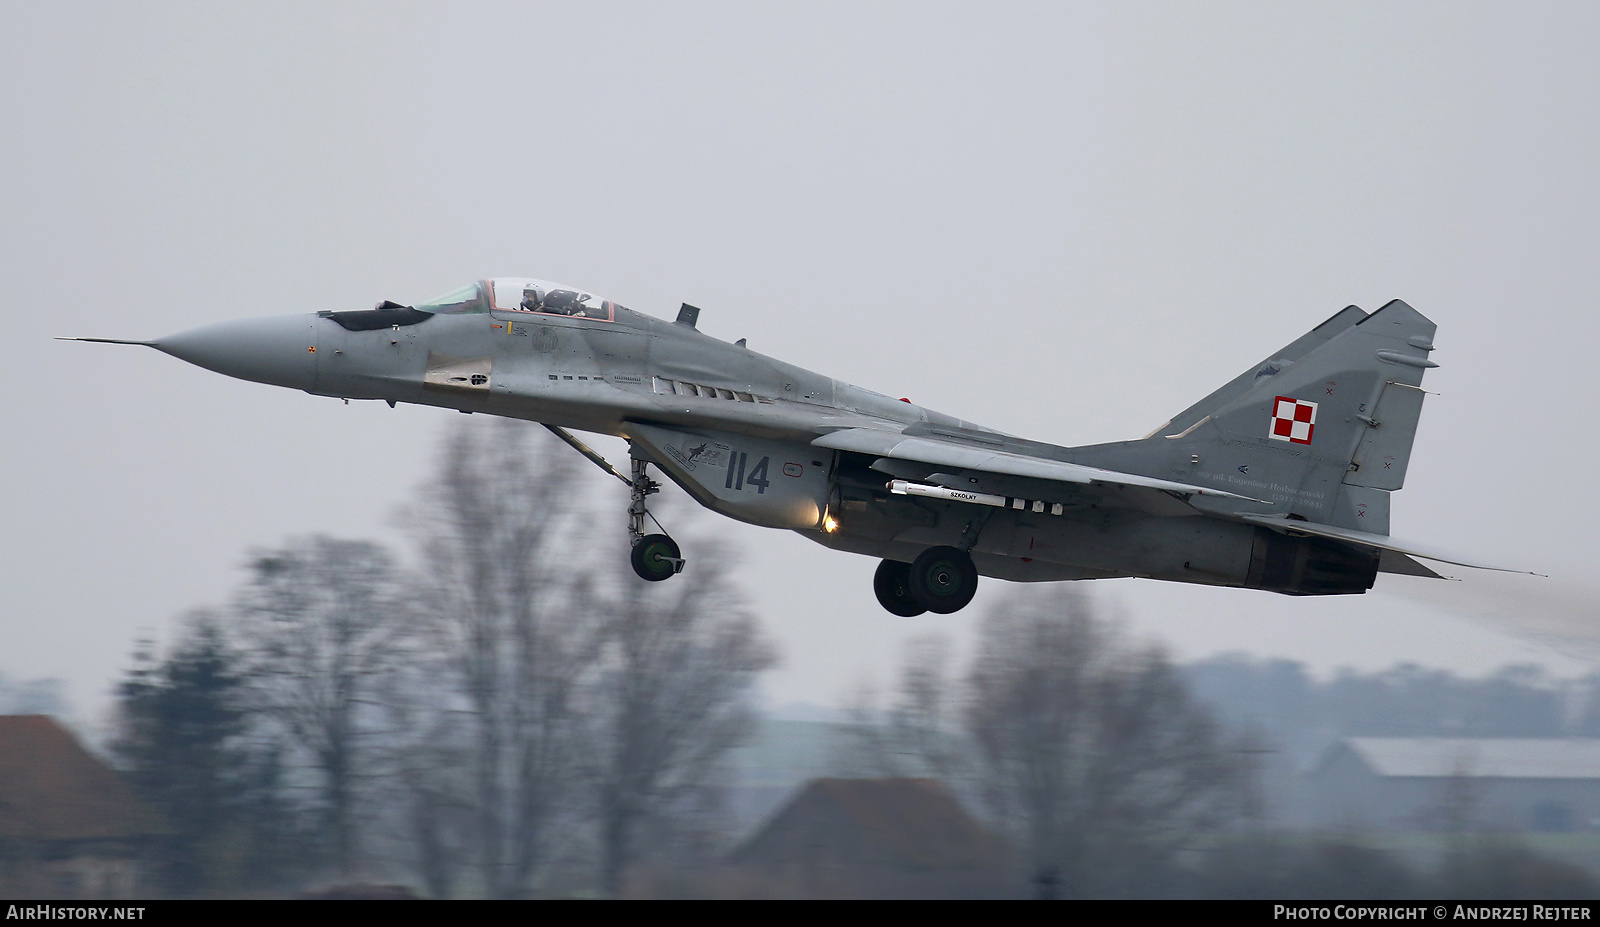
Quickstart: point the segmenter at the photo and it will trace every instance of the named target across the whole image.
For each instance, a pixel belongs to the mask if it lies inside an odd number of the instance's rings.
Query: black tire
[[[909,587],[910,565],[902,562],[883,560],[875,573],[873,586],[877,599],[886,611],[901,617],[913,617],[923,614],[927,609],[912,594]]]
[[[954,547],[941,546],[927,549],[910,566],[909,585],[912,594],[928,611],[938,614],[949,614],[958,611],[970,602],[977,588],[978,573],[969,555]]]
[[[653,534],[641,538],[633,547],[630,554],[631,565],[638,576],[646,581],[657,582],[671,578],[677,571],[677,565],[674,561],[681,556],[679,547],[669,536],[662,534]]]

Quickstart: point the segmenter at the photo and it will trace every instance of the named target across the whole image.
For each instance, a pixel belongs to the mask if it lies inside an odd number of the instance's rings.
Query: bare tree
[[[235,626],[254,707],[281,725],[293,745],[304,751],[320,774],[321,807],[335,867],[348,874],[358,854],[357,806],[364,747],[379,720],[373,702],[383,674],[393,673],[404,648],[408,624],[395,565],[388,551],[376,543],[317,537],[292,541],[282,548],[255,552],[251,564],[251,579],[237,601]]]
[[[474,799],[474,737],[462,729],[460,713],[451,709],[449,688],[439,685],[434,671],[441,668],[439,661],[423,659],[415,665],[388,703],[396,731],[393,754],[396,776],[387,783],[391,800],[384,822],[396,861],[415,871],[431,898],[452,898],[468,861],[474,856],[474,837],[477,831]]]
[[[754,722],[748,698],[759,673],[774,664],[776,655],[739,599],[726,574],[727,558],[704,548],[694,555],[694,568],[666,584],[647,584],[629,575],[619,579],[606,626],[603,671],[594,690],[597,742],[595,747],[602,889],[614,896],[639,852],[641,834],[648,824],[662,824],[706,799],[719,760],[750,735]]]
[[[1177,853],[1225,824],[1238,811],[1238,763],[1221,741],[1216,723],[1188,695],[1174,669],[1158,650],[1126,648],[1107,625],[1093,617],[1085,600],[1069,590],[1019,594],[1001,604],[983,622],[979,649],[970,674],[967,728],[977,748],[985,797],[1018,841],[1039,895],[1121,894],[1137,890],[1136,879],[1173,862]]]
[[[863,686],[847,710],[848,722],[839,730],[844,742],[836,744],[835,765],[859,775],[901,777],[907,776],[939,778],[953,788],[969,771],[970,746],[959,728],[959,691],[951,674],[950,643],[943,635],[931,634],[910,639],[904,646],[893,702],[887,711],[879,709],[875,690]]]
[[[445,442],[438,471],[409,515],[422,552],[420,599],[425,607],[427,644],[454,687],[472,733],[468,754],[476,863],[487,894],[512,898],[528,891],[549,839],[551,823],[572,793],[572,768],[583,721],[574,698],[598,645],[586,583],[596,555],[577,524],[583,487],[567,451],[547,438],[534,447],[529,425],[498,419],[482,427],[459,426]]]
[[[133,669],[118,687],[117,730],[110,749],[137,792],[159,810],[173,827],[172,839],[155,851],[168,889],[181,893],[275,887],[296,868],[285,838],[292,829],[290,809],[283,806],[272,775],[272,758],[251,749],[249,730],[252,721],[239,654],[226,637],[219,614],[204,610],[190,613],[174,645],[162,656],[148,639],[136,644]]]

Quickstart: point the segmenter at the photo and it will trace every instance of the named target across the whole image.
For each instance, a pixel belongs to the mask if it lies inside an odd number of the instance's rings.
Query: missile
[[[1028,500],[998,495],[981,493],[896,479],[889,482],[886,487],[893,493],[918,496],[1020,510],[1029,510],[1041,514],[1047,510],[1053,515],[1061,515],[1065,509],[1062,504]]]
[[[888,487],[892,493],[923,496],[933,498],[979,504],[1002,508],[1007,507],[1007,496],[978,493],[938,486],[915,483],[897,479],[889,482]]]

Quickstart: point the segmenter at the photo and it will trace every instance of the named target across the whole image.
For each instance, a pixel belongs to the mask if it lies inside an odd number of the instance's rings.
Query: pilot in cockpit
[[[543,312],[571,316],[584,316],[588,307],[584,303],[591,296],[569,290],[555,289],[545,295],[541,303]]]
[[[525,311],[534,312],[544,311],[542,307],[542,295],[536,286],[528,286],[524,288],[520,308]]]

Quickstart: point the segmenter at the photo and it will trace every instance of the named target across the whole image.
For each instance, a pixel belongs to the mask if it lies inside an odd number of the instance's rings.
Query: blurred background
[[[57,860],[3,876],[65,892],[291,893],[361,885],[428,894],[908,894],[1049,895],[1444,891],[1512,871],[1583,893],[1600,861],[1596,604],[1593,367],[1568,349],[1596,341],[1590,294],[1597,215],[1596,8],[1585,4],[711,4],[18,3],[0,9],[0,249],[8,355],[0,417],[0,712],[35,720],[0,722],[1,781],[123,797],[74,823],[0,816],[0,832]],[[908,620],[886,615],[869,594],[872,561],[668,504],[663,519],[707,548],[704,577],[651,601],[619,579],[624,491],[571,470],[526,428],[463,428],[442,410],[332,401],[220,377],[147,350],[51,341],[53,335],[151,338],[225,318],[410,302],[495,273],[563,280],[668,319],[683,300],[702,307],[701,330],[829,375],[1015,434],[1068,445],[1137,437],[1342,307],[1402,298],[1439,323],[1438,360],[1393,532],[1546,573],[1548,578],[1453,571],[1454,583],[1385,575],[1367,596],[1312,599],[1125,580],[1025,591],[987,580],[966,612]],[[472,582],[448,485],[530,493],[487,509],[542,531],[521,562],[534,572]],[[897,862],[858,885],[808,851],[829,841],[902,847]],[[1169,706],[1135,725],[1125,743],[1105,740],[1121,704]],[[1016,793],[1020,769],[1048,770],[1058,786],[1031,806]],[[1096,791],[1115,768],[1153,771],[1131,796]],[[1017,691],[1034,666],[1054,696]],[[66,834],[100,849],[63,857]]]

